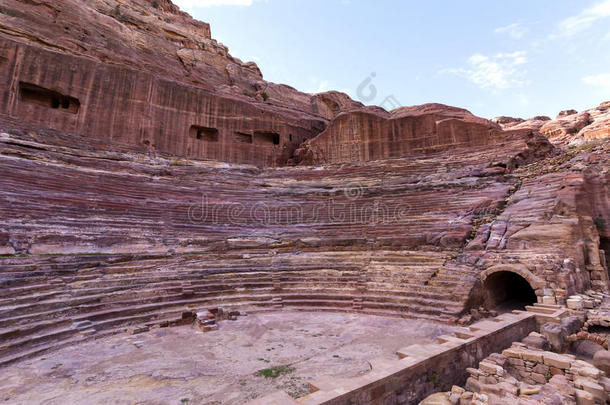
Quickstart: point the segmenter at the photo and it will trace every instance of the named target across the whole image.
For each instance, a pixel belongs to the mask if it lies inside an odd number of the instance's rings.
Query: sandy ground
[[[410,344],[427,342],[432,338],[452,331],[452,327],[419,321],[354,314],[301,312],[278,312],[241,317],[236,321],[222,321],[217,332],[202,333],[193,327],[163,328],[136,335],[121,334],[51,353],[44,357],[19,363],[0,370],[0,404],[178,404],[235,405],[278,390],[284,390],[296,397],[307,394],[306,381],[324,376],[351,377],[370,372],[370,360],[378,358],[394,359],[396,350]],[[283,373],[275,378],[262,376],[257,371],[279,366]]]

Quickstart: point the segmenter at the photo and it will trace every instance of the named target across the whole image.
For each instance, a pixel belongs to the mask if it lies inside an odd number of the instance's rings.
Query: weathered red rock
[[[3,1],[0,28],[0,168],[0,271],[0,365],[36,355],[58,347],[121,331],[128,325],[178,325],[193,321],[185,312],[228,304],[235,308],[340,310],[464,323],[489,312],[478,308],[512,298],[503,280],[524,282],[518,286],[531,294],[526,302],[564,303],[569,295],[587,290],[608,291],[607,251],[610,219],[607,125],[609,104],[552,121],[546,116],[523,121],[503,117],[492,122],[458,108],[433,103],[390,111],[364,106],[341,93],[304,94],[288,86],[265,82],[257,66],[231,57],[226,48],[212,39],[209,25],[193,20],[168,1]],[[544,126],[564,131],[566,140],[602,138],[584,148],[557,148],[536,130]]]
[[[360,162],[422,154],[459,146],[492,144],[503,138],[502,131],[498,125],[484,119],[476,117],[466,110],[439,104],[426,104],[426,105],[401,108],[388,113],[366,110],[351,111],[340,115],[332,121],[328,128],[318,136],[302,145],[295,154],[296,161],[307,164]]]
[[[572,115],[577,114],[578,114],[578,111],[571,109],[567,110],[560,111],[556,119],[558,119]]]
[[[518,124],[519,124],[525,121],[524,119],[505,116],[501,116],[499,117],[493,118],[491,121],[498,124],[503,128],[506,129]]]
[[[591,123],[591,116],[586,112],[578,114],[564,115],[563,118],[559,118],[555,120],[549,121],[539,129],[540,132],[553,142],[569,142],[578,132]]]
[[[515,125],[510,125],[509,129],[527,129],[537,131],[544,125],[552,118],[545,116],[536,116],[523,121]]]
[[[362,106],[345,95],[333,92],[314,96],[300,92],[288,86],[265,82],[258,67],[252,62],[244,63],[230,55],[225,47],[211,38],[209,25],[192,19],[167,0],[153,3],[147,1],[105,2],[68,0],[60,2],[48,0],[26,3],[8,0],[1,5],[5,11],[0,23],[0,71],[5,85],[0,90],[0,109],[10,117],[37,125],[99,139],[112,140],[111,145],[122,145],[134,150],[268,166],[284,163],[301,142],[318,134],[333,117],[343,110]]]
[[[569,144],[574,145],[594,140],[603,139],[610,137],[608,129],[610,126],[610,102],[605,102],[594,108],[578,113],[574,110],[568,110],[560,112],[556,120],[549,121],[538,129],[553,142],[557,144],[565,145]]]

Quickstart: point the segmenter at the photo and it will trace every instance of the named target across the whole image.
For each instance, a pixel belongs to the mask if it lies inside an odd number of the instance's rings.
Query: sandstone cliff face
[[[329,127],[317,137],[307,142],[296,151],[295,156],[296,161],[303,164],[362,162],[388,158],[405,157],[458,146],[492,145],[505,137],[498,125],[486,120],[474,116],[466,110],[439,104],[425,104],[427,105],[400,108],[389,113],[379,112],[371,109],[348,112],[340,115],[330,123]]]
[[[180,11],[169,1],[46,1],[24,2],[8,0],[3,2],[0,17],[0,73],[3,84],[0,94],[0,111],[10,117],[28,123],[94,138],[112,140],[112,145],[129,145],[132,150],[269,166],[285,163],[299,144],[323,130],[328,121],[343,110],[362,107],[344,94],[332,92],[311,96],[287,86],[265,82],[255,63],[245,63],[231,56],[226,48],[211,38],[209,25],[195,20]]]
[[[23,3],[16,0],[7,0],[0,15],[0,71],[5,83],[0,92],[0,111],[12,120],[112,142],[111,148],[129,148],[133,151],[269,166],[299,163],[366,161],[401,156],[462,144],[488,143],[489,134],[501,132],[499,126],[456,108],[437,105],[404,108],[388,113],[379,108],[365,107],[341,93],[331,92],[314,95],[302,93],[290,87],[266,82],[255,63],[245,63],[231,56],[226,48],[212,39],[209,26],[181,12],[169,1],[70,0],[59,2],[45,0]],[[329,126],[328,132],[303,146]]]

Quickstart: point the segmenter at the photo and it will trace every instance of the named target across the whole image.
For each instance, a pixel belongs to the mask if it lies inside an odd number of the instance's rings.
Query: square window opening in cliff
[[[243,143],[252,144],[253,142],[253,138],[252,134],[245,133],[241,132],[235,132],[235,139],[237,143]]]
[[[219,142],[219,133],[218,129],[193,125],[190,129],[189,133],[191,137],[196,139],[201,140],[208,142]]]
[[[74,114],[77,114],[80,108],[80,104],[79,100],[73,97],[67,96],[55,91],[29,83],[20,82],[19,89],[20,100],[27,103],[34,104]]]
[[[255,131],[254,134],[254,139],[256,144],[279,145],[280,143],[280,135],[276,133],[272,132],[259,131]]]

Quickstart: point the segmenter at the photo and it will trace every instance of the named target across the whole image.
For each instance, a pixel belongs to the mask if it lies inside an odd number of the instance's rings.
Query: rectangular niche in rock
[[[19,82],[19,92],[21,101],[38,105],[74,114],[78,113],[80,106],[79,100],[73,97],[67,96],[53,90],[47,89],[31,83]]]
[[[276,133],[263,131],[255,131],[254,133],[254,137],[255,143],[260,144],[266,144],[279,145],[280,141],[280,135]]]
[[[214,128],[204,127],[195,125],[191,125],[189,133],[191,137],[196,139],[201,140],[208,142],[219,142],[219,133],[218,129]]]
[[[250,134],[245,133],[241,132],[235,132],[235,139],[237,143],[245,143],[252,144],[253,142],[253,136]]]

